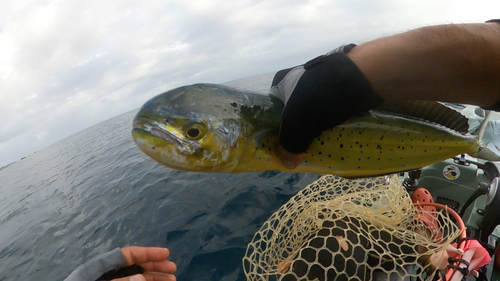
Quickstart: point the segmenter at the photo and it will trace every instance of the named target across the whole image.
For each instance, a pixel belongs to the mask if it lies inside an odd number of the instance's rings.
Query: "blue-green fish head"
[[[231,172],[237,164],[241,152],[240,145],[244,142],[243,137],[246,132],[247,127],[242,125],[242,121],[240,109],[245,97],[239,95],[232,89],[220,85],[202,84],[196,84],[175,89],[159,95],[153,98],[143,105],[134,120],[132,134],[135,142],[143,152],[161,164],[171,168],[193,171],[224,171]]]

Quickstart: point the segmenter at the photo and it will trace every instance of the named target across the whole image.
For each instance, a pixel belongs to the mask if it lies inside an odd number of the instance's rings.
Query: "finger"
[[[139,275],[135,275],[122,278],[116,279],[111,280],[113,281],[149,281],[143,275],[137,274]]]
[[[294,154],[287,151],[282,147],[280,145],[280,153],[283,165],[287,168],[290,169],[294,169],[300,165],[303,160],[304,156],[304,153],[298,154]]]
[[[163,260],[164,261],[154,262],[149,262],[138,264],[147,272],[152,272],[169,273],[173,273],[177,270],[176,264],[171,261]]]
[[[139,247],[133,246],[131,247],[126,247],[121,249],[122,253],[124,256],[128,265],[139,264],[147,262],[161,261],[167,259],[170,254],[169,250],[165,248],[155,247]]]
[[[150,273],[145,273],[144,275],[147,281],[177,281],[176,276],[169,274]],[[133,281],[135,281],[134,279]]]

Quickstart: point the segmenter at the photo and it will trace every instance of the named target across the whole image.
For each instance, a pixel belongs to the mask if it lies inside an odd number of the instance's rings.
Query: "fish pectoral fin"
[[[279,144],[278,138],[279,130],[275,128],[272,128],[268,129],[262,130],[252,135],[252,139],[254,140],[256,145],[255,149],[257,150],[261,144],[267,147],[271,147],[276,145]]]

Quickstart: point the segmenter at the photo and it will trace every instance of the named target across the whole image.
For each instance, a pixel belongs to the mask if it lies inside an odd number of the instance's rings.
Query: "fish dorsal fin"
[[[468,120],[464,115],[438,102],[432,101],[408,100],[399,100],[395,101],[387,101],[375,109],[375,110],[398,115],[410,118],[414,118],[427,121],[441,125],[460,133],[464,134],[468,132],[469,127]]]

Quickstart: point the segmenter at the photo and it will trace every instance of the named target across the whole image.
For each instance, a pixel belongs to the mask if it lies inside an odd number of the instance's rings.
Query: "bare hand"
[[[126,260],[128,266],[136,264],[142,267],[146,271],[142,274],[140,274],[123,278],[115,279],[111,281],[176,281],[176,277],[172,274],[177,270],[176,266],[173,262],[166,260],[170,254],[169,250],[165,248],[153,247],[138,247],[135,246],[131,247],[126,247],[121,249],[122,253]]]
[[[304,157],[304,153],[296,154],[291,153],[287,151],[282,147],[280,145],[280,153],[283,165],[287,168],[290,169],[294,169],[299,166],[302,162]]]

